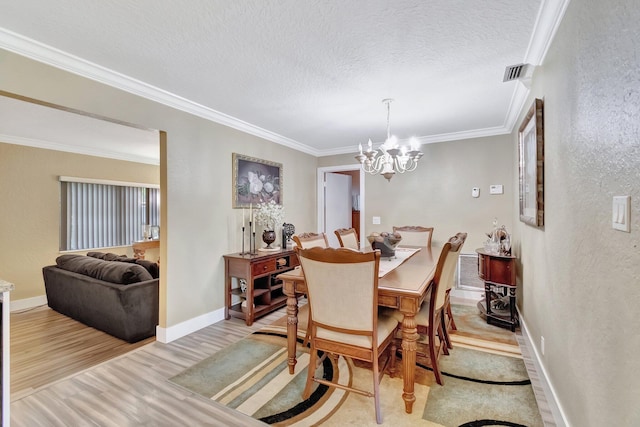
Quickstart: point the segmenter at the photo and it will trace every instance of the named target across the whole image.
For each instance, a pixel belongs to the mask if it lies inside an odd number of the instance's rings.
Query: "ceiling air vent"
[[[529,68],[529,64],[516,64],[518,65],[506,66],[505,73],[503,78],[503,82],[513,81],[525,76]]]

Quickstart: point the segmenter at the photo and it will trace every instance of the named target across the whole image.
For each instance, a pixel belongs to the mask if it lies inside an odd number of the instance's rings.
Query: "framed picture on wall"
[[[274,201],[278,204],[282,204],[282,177],[283,171],[282,164],[233,153],[232,156],[232,167],[233,173],[232,182],[233,208],[238,208],[249,207],[251,203],[255,206],[257,203]]]
[[[533,226],[540,227],[544,226],[544,138],[543,115],[543,100],[535,99],[519,129],[519,197],[520,221]]]

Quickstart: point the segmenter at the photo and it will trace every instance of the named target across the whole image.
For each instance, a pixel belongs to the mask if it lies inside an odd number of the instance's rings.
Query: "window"
[[[160,208],[159,189],[157,185],[85,179],[66,177],[60,177],[61,187],[61,227],[60,250],[82,250],[131,245],[133,241],[142,239],[143,224],[158,225]]]

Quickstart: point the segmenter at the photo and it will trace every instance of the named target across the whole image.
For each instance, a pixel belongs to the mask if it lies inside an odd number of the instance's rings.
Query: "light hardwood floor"
[[[171,384],[168,379],[220,349],[275,321],[285,314],[284,308],[262,318],[248,328],[242,320],[232,319],[214,324],[168,344],[151,341],[132,345],[82,325],[45,307],[23,313],[13,313],[11,319],[11,362],[12,384],[16,383],[16,389],[12,389],[11,425],[15,427],[60,426],[158,426],[257,426],[265,424]]]
[[[215,352],[284,316],[284,308],[257,320],[250,328],[237,318],[219,322],[168,344],[158,343],[152,338],[142,343],[128,344],[44,307],[24,313],[11,313],[12,357],[11,363],[12,385],[16,383],[16,389],[12,389],[11,425],[15,427],[62,426],[156,426],[259,426],[265,424],[171,384],[167,380]],[[548,404],[540,389],[529,351],[523,348],[523,356],[533,383],[545,426],[555,426]],[[518,332],[518,339],[521,349],[525,344]]]
[[[11,390],[13,398],[29,393],[36,389],[126,353],[154,341],[155,337],[131,344],[95,329],[86,326],[45,306],[35,308],[11,314]]]

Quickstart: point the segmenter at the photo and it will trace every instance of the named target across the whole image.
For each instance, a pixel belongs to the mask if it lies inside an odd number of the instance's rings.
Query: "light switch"
[[[613,196],[612,215],[612,228],[621,231],[630,232],[630,196]]]
[[[378,225],[381,224],[381,219],[382,218],[376,216],[372,217],[372,222],[374,225]]]

